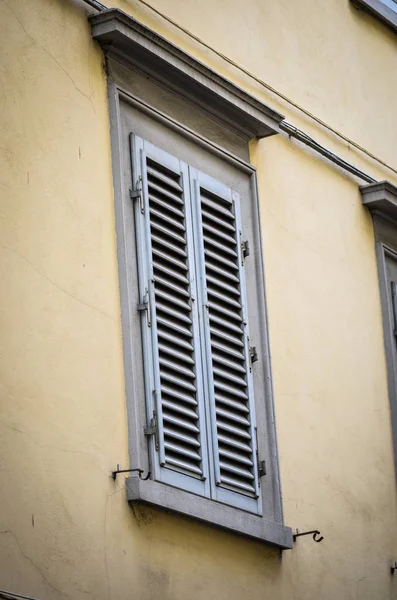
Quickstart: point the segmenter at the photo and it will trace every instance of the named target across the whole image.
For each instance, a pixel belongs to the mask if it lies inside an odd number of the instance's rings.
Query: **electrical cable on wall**
[[[27,600],[39,600],[39,599],[20,594],[5,590],[0,590],[0,599],[9,600],[14,600],[18,599]]]
[[[397,170],[381,159],[364,148],[360,145],[326,123],[306,109],[301,106],[241,66],[225,55],[210,46],[200,38],[186,29],[144,0],[136,0],[140,3],[191,38],[229,64],[255,81],[260,85],[281,99],[285,102],[329,131],[370,158],[388,169],[397,175]],[[81,0],[99,11],[110,9],[97,0]]]

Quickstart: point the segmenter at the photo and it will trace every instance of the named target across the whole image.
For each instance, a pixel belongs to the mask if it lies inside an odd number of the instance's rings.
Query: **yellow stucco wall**
[[[126,503],[122,477],[115,484],[108,476],[117,463],[127,464],[128,454],[107,98],[101,51],[91,38],[85,5],[78,0],[0,0],[0,371],[0,587],[42,599],[179,599],[255,600],[389,600],[397,597],[397,579],[390,576],[390,563],[397,558],[397,506],[378,286],[371,218],[362,207],[357,182],[283,136],[251,144],[252,160],[259,174],[280,462],[286,524],[296,528],[320,528],[326,539],[320,545],[303,538],[282,556],[272,548],[153,510],[131,510]],[[166,0],[152,0],[153,6],[232,59],[395,167],[397,36],[369,16],[352,8],[347,0],[248,0]],[[120,0],[119,6],[286,115],[287,119],[378,179],[397,181],[397,176],[327,132],[135,0]]]

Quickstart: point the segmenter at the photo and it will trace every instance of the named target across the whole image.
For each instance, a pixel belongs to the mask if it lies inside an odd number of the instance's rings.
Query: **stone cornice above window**
[[[280,123],[284,117],[241,89],[153,31],[118,9],[109,9],[90,18],[93,38],[99,42],[105,54],[111,54],[134,66],[161,84],[169,88],[207,112],[221,122],[245,135],[247,139],[267,137],[278,133]]]
[[[397,186],[394,185],[387,181],[383,181],[359,187],[362,195],[363,204],[368,207],[372,214],[376,216],[380,216],[390,221],[397,223]]]
[[[397,3],[396,5],[396,9],[390,7],[382,0],[351,0],[354,5],[358,8],[362,8],[376,17],[383,22],[389,27],[395,31],[397,31]]]

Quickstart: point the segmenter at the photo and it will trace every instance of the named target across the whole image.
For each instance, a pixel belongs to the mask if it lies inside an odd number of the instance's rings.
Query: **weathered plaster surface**
[[[299,600],[390,600],[397,595],[397,580],[389,572],[391,560],[397,560],[396,497],[379,298],[371,219],[362,205],[357,183],[283,137],[251,144],[252,159],[259,172],[275,393],[285,517],[291,527],[319,528],[326,538],[320,545],[301,538],[293,551],[284,553],[180,518],[145,509],[132,509],[126,504],[122,477],[115,484],[108,475],[117,463],[126,464],[128,455],[114,223],[106,83],[101,52],[91,39],[84,6],[76,0],[0,0],[0,284],[0,388],[0,587],[42,599],[140,599]],[[355,11],[343,0],[319,4],[313,0],[250,3],[170,0],[154,6],[390,163],[394,161],[397,124],[395,62],[397,37],[367,15]],[[262,99],[324,143],[379,179],[393,179],[393,174],[327,134],[248,79],[134,1],[117,4]]]

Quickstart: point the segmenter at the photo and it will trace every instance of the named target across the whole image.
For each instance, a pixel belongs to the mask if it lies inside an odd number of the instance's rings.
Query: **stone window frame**
[[[99,42],[104,52],[107,65],[111,135],[120,290],[131,468],[149,469],[149,454],[147,441],[143,432],[146,421],[143,393],[138,394],[132,364],[136,340],[132,339],[132,323],[134,319],[131,298],[137,286],[131,279],[131,257],[128,248],[131,243],[132,220],[126,183],[131,174],[125,157],[126,149],[123,145],[123,106],[128,106],[138,116],[135,120],[137,128],[143,127],[143,131],[132,131],[146,139],[145,126],[149,133],[161,128],[203,151],[213,160],[222,161],[249,180],[250,194],[257,211],[258,206],[256,170],[249,162],[248,144],[251,139],[267,137],[278,133],[283,116],[268,107],[178,48],[119,9],[109,9],[90,18],[93,38]],[[263,297],[264,336],[262,342],[264,367],[263,378],[265,406],[267,456],[269,475],[262,489],[267,489],[263,517],[161,483],[150,478],[146,482],[134,475],[127,478],[127,498],[130,503],[146,503],[286,549],[292,547],[292,529],[284,525],[282,506],[273,398],[264,280],[261,276],[255,293]],[[252,215],[253,227],[259,240],[261,233],[258,213]],[[263,271],[261,242],[257,258]],[[143,372],[140,377],[142,393]]]
[[[388,387],[395,467],[397,478],[397,339],[395,335],[395,312],[393,308],[393,302],[387,267],[387,261],[393,261],[397,264],[397,186],[387,181],[381,181],[360,187],[363,203],[370,211],[373,219],[376,254],[378,273],[383,325],[384,343],[386,359]]]

